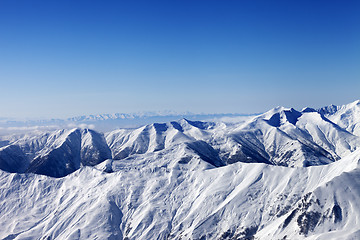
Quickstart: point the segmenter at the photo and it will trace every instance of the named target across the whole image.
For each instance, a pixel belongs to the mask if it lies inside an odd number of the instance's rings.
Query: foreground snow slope
[[[180,157],[187,148],[178,146],[166,153],[151,153],[128,160],[121,160],[114,162],[115,173],[105,173],[90,167],[85,167],[63,178],[58,179],[34,174],[23,174],[0,172],[0,198],[2,199],[0,207],[0,237],[7,239],[36,239],[40,236],[44,239],[152,239],[247,239],[253,236],[257,239],[337,239],[358,239],[360,235],[360,227],[357,222],[360,217],[360,174],[359,169],[360,151],[355,152],[333,164],[303,168],[289,168],[257,163],[237,163],[220,168],[216,168],[200,159],[189,151],[186,158]]]

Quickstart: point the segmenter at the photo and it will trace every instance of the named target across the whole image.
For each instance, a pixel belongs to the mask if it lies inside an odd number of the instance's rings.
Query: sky
[[[339,105],[349,103],[360,98],[360,1],[305,0],[269,1],[196,1],[148,1],[66,0],[56,1],[0,0],[0,118],[63,118],[81,115],[119,112],[124,113],[170,110],[180,112],[188,111],[196,113],[260,113],[277,106],[293,107],[299,110],[305,106],[318,107],[332,104]]]

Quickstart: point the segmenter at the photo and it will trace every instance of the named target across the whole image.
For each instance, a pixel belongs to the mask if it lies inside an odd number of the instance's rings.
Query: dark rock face
[[[253,240],[255,239],[254,236],[256,233],[258,229],[258,226],[251,226],[247,228],[246,228],[240,232],[237,232],[233,230],[230,230],[230,229],[222,234],[220,238],[222,240],[226,240],[224,239],[231,240]]]
[[[342,221],[342,211],[341,207],[337,204],[335,204],[332,209],[332,214],[334,217],[334,223],[336,223]]]
[[[314,230],[318,223],[322,214],[318,212],[312,211],[308,212],[305,212],[298,216],[297,221],[297,223],[300,229],[300,233],[306,235]]]
[[[295,216],[298,210],[296,209],[292,211],[290,215],[286,218],[283,224],[283,228],[286,228]]]
[[[320,203],[320,202],[313,193],[306,193],[303,197],[299,202],[296,208],[293,208],[292,212],[288,216],[285,220],[282,226],[282,229],[285,229],[291,222],[295,222],[299,229],[299,233],[306,236],[312,232],[317,228],[315,227],[321,226],[325,221],[329,221],[335,223],[341,222],[343,219],[343,215],[341,207],[334,199],[335,203],[332,208],[325,209]]]

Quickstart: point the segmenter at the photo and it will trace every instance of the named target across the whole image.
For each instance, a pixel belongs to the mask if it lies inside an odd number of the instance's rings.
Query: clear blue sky
[[[130,1],[99,1],[61,0],[56,1],[0,0],[0,117],[66,117],[86,114],[166,110],[214,113],[227,112],[245,113],[262,112],[279,105],[298,108],[309,106],[317,107],[330,104],[344,104],[360,98],[360,1],[319,1],[315,0],[283,1]]]

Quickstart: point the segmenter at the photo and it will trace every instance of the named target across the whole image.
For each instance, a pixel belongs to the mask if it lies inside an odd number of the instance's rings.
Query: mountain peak
[[[302,109],[301,112],[304,113],[313,112],[317,112],[314,108],[306,107]]]
[[[321,108],[317,110],[320,114],[325,115],[331,115],[335,113],[339,110],[340,107],[335,105],[328,105],[330,106],[326,106]]]
[[[355,106],[360,106],[360,100],[357,100],[353,102],[347,105],[352,106],[354,107]]]
[[[179,122],[183,127],[187,125],[189,125],[193,127],[200,128],[198,129],[206,130],[212,127],[214,124],[209,122],[197,121],[192,121],[185,118],[182,118]]]
[[[295,125],[298,119],[302,114],[302,113],[292,108],[277,107],[269,111],[268,113],[272,113],[272,114],[268,120],[266,120],[270,125],[275,127],[279,127],[287,122],[291,123],[291,124]]]

